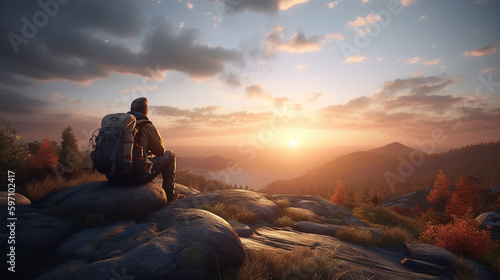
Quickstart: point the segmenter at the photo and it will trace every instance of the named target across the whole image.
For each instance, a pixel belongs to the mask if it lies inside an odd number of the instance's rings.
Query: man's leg
[[[162,173],[163,181],[162,186],[167,196],[168,204],[176,199],[175,184],[174,182],[175,178],[176,163],[175,154],[171,151],[166,151],[164,155],[156,157],[150,160],[153,162],[153,168],[157,174]]]

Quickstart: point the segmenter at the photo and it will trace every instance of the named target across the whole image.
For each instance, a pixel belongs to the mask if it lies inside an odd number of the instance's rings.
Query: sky
[[[175,0],[136,1],[130,0],[89,1],[63,0],[12,1],[0,3],[0,117],[16,128],[24,141],[49,139],[59,141],[62,129],[70,125],[83,147],[105,114],[129,111],[131,100],[144,95],[149,101],[149,117],[158,128],[168,148],[215,146],[233,146],[235,153],[251,162],[262,150],[275,148],[305,150],[309,147],[352,146],[379,146],[396,141],[429,150],[500,140],[500,0],[448,0],[436,1],[414,0]]]

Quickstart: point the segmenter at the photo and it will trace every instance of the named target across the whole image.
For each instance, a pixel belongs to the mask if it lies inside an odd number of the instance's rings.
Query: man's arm
[[[148,124],[144,124],[143,130],[148,140],[148,148],[154,155],[159,156],[163,155],[166,151],[164,143],[160,134],[156,127],[151,123],[146,123]]]

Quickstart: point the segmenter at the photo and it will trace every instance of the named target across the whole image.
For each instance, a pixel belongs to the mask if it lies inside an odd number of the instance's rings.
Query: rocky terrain
[[[315,196],[281,195],[268,195],[242,190],[226,190],[201,193],[177,183],[177,189],[187,197],[167,205],[165,194],[158,184],[152,183],[137,187],[114,187],[105,182],[97,182],[77,186],[61,191],[33,204],[20,194],[16,194],[16,273],[2,271],[2,279],[211,279],[220,279],[224,271],[239,267],[244,261],[249,252],[266,252],[284,255],[288,252],[305,248],[311,249],[313,253],[304,261],[305,265],[288,268],[280,279],[313,279],[315,272],[326,260],[339,279],[353,279],[358,276],[364,279],[453,279],[451,259],[453,254],[443,248],[412,242],[407,242],[384,248],[368,248],[334,238],[335,232],[350,227],[376,235],[385,234],[355,217],[346,209]],[[242,206],[256,214],[256,219],[248,223],[232,220],[226,220],[206,210],[206,206],[219,203]],[[312,217],[309,221],[299,221],[292,227],[278,227],[275,222],[285,211],[279,201],[287,201],[287,207]],[[493,275],[480,264],[474,263],[482,279],[496,279]],[[3,208],[2,219],[6,220],[7,193],[2,193],[0,200]],[[8,235],[2,228],[2,256],[6,256],[5,240]]]

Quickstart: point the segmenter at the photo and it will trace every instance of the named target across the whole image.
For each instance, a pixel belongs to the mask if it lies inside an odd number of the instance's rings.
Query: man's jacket
[[[162,156],[165,152],[165,146],[160,134],[157,129],[152,123],[147,116],[141,113],[133,111],[128,112],[136,117],[139,128],[139,133],[137,137],[138,144],[142,146],[146,155],[149,156],[152,154],[156,156]]]

